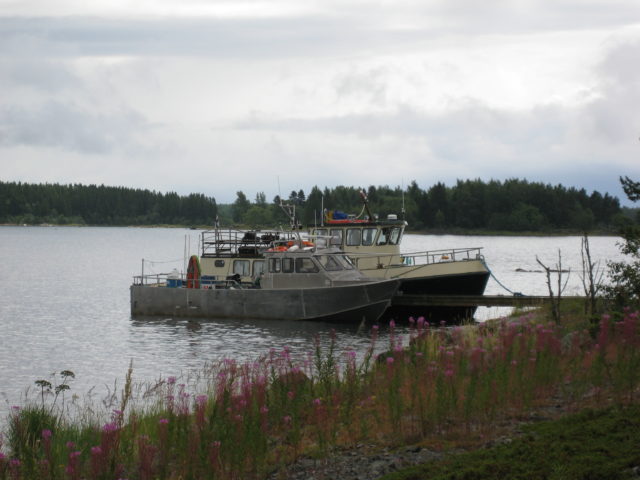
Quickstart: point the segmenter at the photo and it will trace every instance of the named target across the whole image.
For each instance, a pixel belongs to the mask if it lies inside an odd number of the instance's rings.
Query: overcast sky
[[[406,185],[414,179],[424,189],[441,180],[450,186],[458,179],[496,179],[519,178],[607,192],[625,200],[617,178],[624,174],[640,181],[640,2],[636,0],[313,0],[90,0],[0,0],[0,180],[10,181],[120,185],[181,193],[202,192],[222,203],[232,202],[240,189],[252,200],[258,191],[273,195],[316,186]]]

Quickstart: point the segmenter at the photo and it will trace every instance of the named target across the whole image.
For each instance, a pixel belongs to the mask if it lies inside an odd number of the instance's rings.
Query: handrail
[[[421,252],[391,253],[372,253],[350,252],[348,254],[358,266],[361,260],[377,259],[378,268],[383,268],[398,264],[405,265],[420,265],[473,260],[483,260],[484,258],[481,253],[482,247],[472,247],[470,248],[457,248],[434,250]]]
[[[175,274],[167,273],[157,273],[155,274],[137,275],[133,276],[133,285],[140,286],[161,287],[165,287],[169,288],[169,280],[177,280],[175,288],[186,288],[187,278],[183,273],[176,277]],[[212,275],[202,275],[199,281],[200,289],[213,288],[248,288],[253,285],[246,282],[240,282],[231,278]]]
[[[257,255],[262,250],[269,248],[274,242],[291,240],[293,237],[293,233],[280,230],[241,230],[229,228],[204,231],[201,234],[201,239],[202,257],[210,257],[236,255],[241,254],[241,248],[247,248]]]

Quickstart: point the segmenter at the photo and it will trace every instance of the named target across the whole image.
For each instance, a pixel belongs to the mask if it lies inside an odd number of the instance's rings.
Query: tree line
[[[296,215],[303,224],[319,223],[323,210],[338,210],[358,215],[363,212],[362,191],[366,194],[372,212],[385,219],[389,214],[396,214],[407,221],[411,230],[454,231],[493,231],[538,232],[567,230],[576,231],[613,231],[630,220],[624,214],[616,197],[595,191],[589,194],[586,190],[514,179],[503,181],[492,180],[488,182],[477,180],[459,180],[451,188],[440,182],[426,189],[420,188],[414,180],[407,188],[383,186],[370,186],[366,188],[339,186],[322,190],[315,185],[307,196],[303,190],[294,190],[283,201],[296,207]],[[249,201],[243,192],[239,191],[233,205],[219,207],[224,221],[247,225],[269,225],[287,221],[279,206],[281,199],[277,195],[271,204],[267,204],[264,193],[259,192],[254,202]]]
[[[32,184],[17,182],[0,182],[0,223],[27,224],[39,224],[44,223],[59,224],[122,225],[143,225],[166,224],[198,225],[211,224],[217,213],[217,206],[214,198],[199,194],[181,196],[174,192],[164,193],[153,191],[101,185],[86,185]]]
[[[240,190],[233,204],[217,204],[215,199],[201,194],[179,195],[174,192],[165,193],[121,187],[73,184],[67,185],[0,182],[0,223],[31,224],[151,225],[156,224],[213,225],[218,216],[221,225],[240,225],[248,227],[274,227],[288,224],[289,220],[280,207],[281,202],[296,207],[296,218],[304,225],[319,223],[324,210],[337,210],[358,215],[364,213],[361,192],[365,193],[372,212],[382,218],[395,214],[406,220],[411,230],[444,231],[512,231],[516,232],[581,231],[614,231],[629,221],[617,198],[604,193],[516,179],[483,181],[477,180],[460,180],[450,187],[440,182],[423,189],[414,181],[407,188],[383,186],[356,187],[342,186],[321,189],[315,185],[307,195],[303,190],[292,190],[288,197],[275,196],[270,202],[262,191],[251,200]]]

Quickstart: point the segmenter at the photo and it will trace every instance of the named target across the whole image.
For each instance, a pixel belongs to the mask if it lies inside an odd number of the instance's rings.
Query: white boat
[[[416,252],[401,252],[400,248],[407,222],[392,214],[383,220],[373,217],[357,218],[353,216],[335,216],[330,214],[325,216],[321,225],[310,228],[310,237],[321,246],[329,246],[336,247],[347,253],[359,270],[369,277],[384,279],[399,279],[401,284],[397,294],[412,295],[483,295],[490,274],[480,247],[442,249]],[[475,307],[464,307],[423,305],[408,307],[394,307],[390,314],[417,316],[421,315],[433,320],[447,320],[471,318],[475,311]]]
[[[335,247],[346,253],[360,271],[368,277],[388,280],[393,279],[401,281],[397,295],[439,296],[448,295],[483,295],[490,273],[480,247],[440,249],[415,252],[401,252],[400,246],[408,223],[394,215],[388,215],[386,219],[379,219],[369,211],[366,197],[363,193],[364,209],[358,216],[325,212],[321,224],[309,227],[307,240],[319,247]],[[200,261],[204,278],[208,276],[234,276],[244,283],[249,284],[259,277],[265,268],[264,252],[273,245],[286,245],[295,241],[299,227],[295,219],[295,215],[291,214],[292,229],[288,231],[216,229],[202,232]],[[423,316],[432,321],[453,321],[472,318],[476,308],[444,305],[438,306],[417,303],[411,306],[392,305],[387,314],[396,317]]]

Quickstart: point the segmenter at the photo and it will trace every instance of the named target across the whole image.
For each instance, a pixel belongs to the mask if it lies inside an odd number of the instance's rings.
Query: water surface
[[[330,329],[338,329],[339,351],[355,348],[362,352],[369,343],[370,329],[308,322],[193,321],[177,319],[132,320],[129,311],[129,286],[134,275],[139,275],[144,257],[146,274],[184,270],[184,258],[198,250],[199,232],[182,229],[150,228],[36,227],[0,227],[0,317],[3,329],[0,351],[0,414],[4,417],[10,405],[21,403],[22,392],[36,380],[68,368],[77,374],[71,389],[81,395],[93,387],[96,393],[123,379],[131,360],[134,367],[134,381],[143,382],[200,370],[205,363],[231,357],[241,361],[254,359],[273,348],[280,350],[287,346],[301,356],[312,350],[316,334],[327,342]],[[433,235],[406,235],[402,245],[405,252],[450,248],[481,247],[488,265],[497,279],[510,290],[532,295],[547,294],[545,277],[536,261],[536,255],[546,264],[553,267],[558,261],[558,250],[562,253],[563,268],[572,269],[566,294],[581,294],[580,237],[504,237]],[[593,260],[602,262],[620,258],[615,237],[593,237],[590,242]],[[504,314],[504,309],[483,308],[478,311],[479,320]],[[485,291],[490,294],[510,294],[492,278]]]

